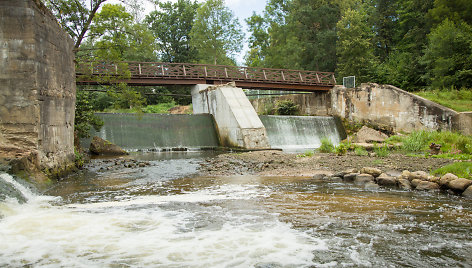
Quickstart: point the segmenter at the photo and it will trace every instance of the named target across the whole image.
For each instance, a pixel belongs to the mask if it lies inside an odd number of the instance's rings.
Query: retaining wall
[[[61,169],[72,164],[74,158],[73,133],[75,106],[75,71],[73,47],[73,41],[60,26],[50,11],[38,0],[1,0],[0,6],[0,156],[11,158],[27,158],[32,165],[42,169]]]

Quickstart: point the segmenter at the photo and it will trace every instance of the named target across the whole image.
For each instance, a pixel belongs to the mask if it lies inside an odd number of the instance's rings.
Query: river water
[[[303,177],[268,177],[246,176],[222,177],[198,177],[194,175],[202,161],[212,155],[188,152],[184,153],[139,153],[128,157],[140,161],[149,161],[150,166],[131,168],[116,168],[113,161],[102,159],[93,160],[93,166],[79,174],[59,182],[42,194],[35,194],[5,174],[0,175],[0,183],[16,190],[26,202],[18,202],[18,198],[8,197],[0,203],[0,267],[268,267],[471,267],[472,240],[471,236],[472,208],[470,201],[459,197],[435,193],[405,192],[394,190],[368,190],[353,184],[337,182],[327,183]]]

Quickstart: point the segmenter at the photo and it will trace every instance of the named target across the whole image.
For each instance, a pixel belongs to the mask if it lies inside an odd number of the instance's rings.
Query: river
[[[353,184],[338,182],[318,182],[306,177],[263,177],[251,176],[199,177],[195,175],[201,163],[214,153],[188,152],[169,153],[134,153],[128,159],[149,162],[149,166],[129,168],[117,168],[108,159],[95,159],[90,167],[78,174],[57,183],[41,194],[31,192],[5,174],[0,175],[0,182],[10,185],[23,196],[26,202],[19,202],[17,198],[10,197],[0,202],[0,267],[268,267],[472,267],[472,205],[469,201],[460,197],[436,193],[408,192],[390,189],[368,190]]]

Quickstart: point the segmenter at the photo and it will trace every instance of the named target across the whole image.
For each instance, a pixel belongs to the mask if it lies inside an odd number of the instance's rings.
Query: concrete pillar
[[[270,148],[265,127],[262,123],[253,107],[241,88],[236,87],[231,83],[229,84],[216,86],[208,85],[197,85],[192,88],[192,99],[194,114],[208,113],[213,115],[216,123],[221,145],[226,147],[250,149],[266,149]]]

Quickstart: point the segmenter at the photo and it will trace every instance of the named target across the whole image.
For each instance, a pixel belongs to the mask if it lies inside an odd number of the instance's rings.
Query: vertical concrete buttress
[[[236,87],[230,83],[230,84],[216,86],[208,85],[197,85],[192,88],[192,99],[194,114],[208,113],[213,115],[216,123],[221,145],[228,147],[250,149],[265,149],[270,148],[266,130],[253,107],[247,98],[242,89]]]

